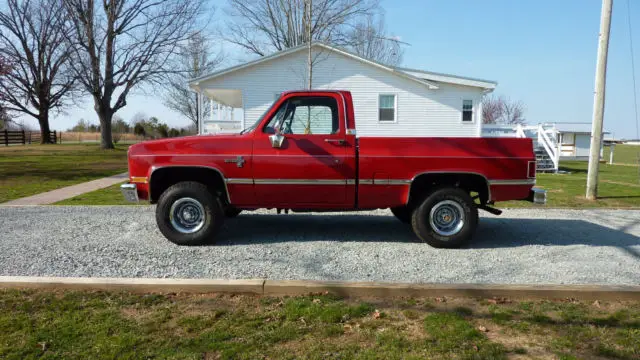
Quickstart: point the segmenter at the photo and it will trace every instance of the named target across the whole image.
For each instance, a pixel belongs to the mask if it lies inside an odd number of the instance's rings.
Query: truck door
[[[254,139],[253,158],[253,173],[256,198],[262,206],[297,207],[309,205],[331,208],[353,206],[353,197],[348,190],[354,188],[356,170],[352,159],[355,155],[354,141],[346,141],[344,101],[339,93],[319,92],[315,93],[285,95],[271,119],[266,119],[262,129],[257,129]]]

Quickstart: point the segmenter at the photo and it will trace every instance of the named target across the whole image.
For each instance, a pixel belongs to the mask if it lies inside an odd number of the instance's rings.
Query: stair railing
[[[554,129],[545,130],[542,125],[539,125],[537,133],[538,137],[538,144],[542,144],[543,147],[549,156],[554,166],[554,170],[557,170],[559,166],[559,155],[557,147],[554,141],[552,141],[548,135],[549,132],[555,139],[555,133]]]

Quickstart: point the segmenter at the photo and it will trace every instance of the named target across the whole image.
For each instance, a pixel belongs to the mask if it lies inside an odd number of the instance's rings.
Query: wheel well
[[[200,167],[194,167],[170,166],[157,169],[153,171],[150,177],[150,194],[149,198],[151,203],[156,203],[163,192],[171,186],[179,182],[188,181],[193,181],[201,183],[206,186],[212,194],[217,194],[224,203],[229,203],[229,198],[225,182],[220,172],[212,168]]]
[[[485,204],[490,201],[490,191],[488,181],[483,175],[471,173],[428,173],[419,175],[412,181],[409,194],[408,203],[420,200],[434,189],[445,186],[454,186],[465,190],[470,193],[473,192],[477,193],[481,204]]]

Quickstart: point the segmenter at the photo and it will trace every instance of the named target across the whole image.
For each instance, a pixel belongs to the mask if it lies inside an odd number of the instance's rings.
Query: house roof
[[[491,91],[496,87],[497,83],[493,81],[483,80],[472,78],[426,71],[388,66],[371,60],[366,59],[343,49],[332,46],[320,42],[316,42],[311,45],[335,52],[356,60],[360,62],[389,72],[404,78],[421,83],[431,89],[438,89],[437,83],[447,83],[459,85],[478,87]],[[291,48],[245,63],[234,66],[215,72],[193,79],[189,83],[191,88],[198,89],[200,83],[211,80],[224,75],[263,63],[306,49],[307,45],[301,45],[296,47]]]
[[[554,123],[555,128],[561,133],[572,133],[587,134],[591,134],[592,128],[592,123],[578,123],[562,122]],[[604,134],[608,134],[610,132],[603,131]]]
[[[487,80],[475,78],[461,76],[414,69],[396,67],[395,69],[420,78],[430,81],[450,83],[460,85],[478,87],[490,90],[494,90],[497,85],[497,82],[491,80]]]

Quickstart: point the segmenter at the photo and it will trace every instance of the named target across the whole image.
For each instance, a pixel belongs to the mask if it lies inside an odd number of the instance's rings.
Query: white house
[[[570,123],[564,122],[562,123],[554,123],[555,127],[558,132],[558,140],[560,147],[560,158],[563,159],[588,160],[590,150],[592,125],[591,123]],[[603,154],[603,144],[601,144],[600,149],[601,157]],[[603,130],[603,134],[609,134],[609,133]]]
[[[445,136],[476,137],[481,136],[482,118],[481,103],[484,95],[496,88],[497,82],[404,68],[395,68],[364,59],[347,51],[320,43],[313,43],[312,54],[314,60],[312,85],[313,89],[338,89],[351,91],[353,96],[358,136]],[[304,89],[307,85],[307,46],[299,46],[192,80],[190,87],[200,95],[201,104],[211,106],[210,116],[200,122],[200,134],[241,130],[256,122],[282,91]]]

